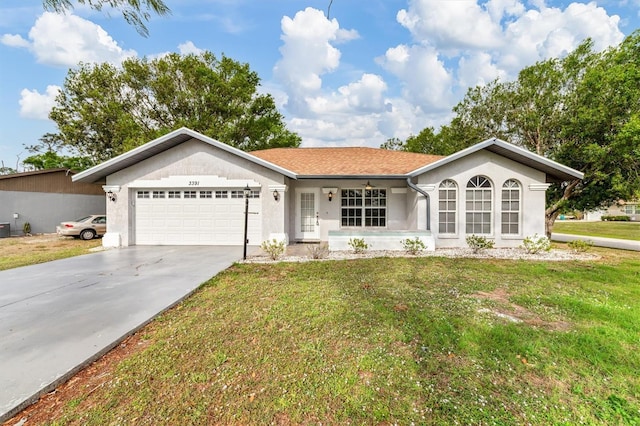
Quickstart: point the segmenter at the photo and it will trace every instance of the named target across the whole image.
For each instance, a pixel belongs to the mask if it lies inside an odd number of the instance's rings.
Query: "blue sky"
[[[261,78],[261,91],[272,93],[290,129],[302,136],[302,146],[378,146],[391,137],[404,139],[428,126],[437,127],[450,121],[452,107],[463,97],[468,87],[489,82],[495,78],[512,79],[520,69],[537,61],[566,54],[590,36],[599,50],[619,43],[640,26],[640,0],[566,1],[466,0],[333,0],[329,11],[330,0],[166,0],[172,15],[152,18],[148,25],[150,35],[146,39],[125,23],[118,11],[97,12],[81,7],[62,15],[45,12],[39,0],[3,0],[0,4],[0,161],[14,169],[29,154],[23,146],[36,144],[43,133],[56,131],[55,125],[46,117],[69,69],[81,62],[110,62],[116,64],[128,56],[151,57],[171,52],[191,53],[207,50],[248,64]]]

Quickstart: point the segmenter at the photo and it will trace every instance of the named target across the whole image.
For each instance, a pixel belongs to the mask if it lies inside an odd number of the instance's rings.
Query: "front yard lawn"
[[[596,222],[574,221],[563,221],[557,220],[554,225],[553,232],[558,233],[609,238],[615,238],[633,240],[640,240],[640,222],[624,222],[604,221]]]
[[[18,267],[31,265],[88,253],[93,249],[101,246],[101,239],[96,239],[87,241],[66,237],[60,237],[55,234],[46,234],[42,235],[4,238],[0,238],[0,270],[4,270]]]
[[[640,424],[640,259],[636,254],[596,248],[603,260],[552,262],[437,258],[392,258],[269,264],[238,264],[208,282],[190,298],[158,318],[125,344],[132,354],[107,369],[91,371],[90,381],[69,384],[74,393],[56,392],[49,412],[30,414],[47,424],[192,424],[281,425],[292,424]]]

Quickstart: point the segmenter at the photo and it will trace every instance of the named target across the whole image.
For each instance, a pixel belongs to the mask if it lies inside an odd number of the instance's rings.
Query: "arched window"
[[[466,234],[491,234],[492,230],[491,226],[492,210],[492,185],[488,178],[484,176],[475,176],[468,181],[466,188]]]
[[[439,187],[439,202],[438,206],[439,222],[439,233],[444,234],[452,234],[456,233],[457,201],[457,184],[452,180],[447,179],[447,180],[442,181]]]
[[[502,210],[501,214],[502,230],[502,234],[520,234],[520,221],[521,203],[520,199],[521,195],[521,191],[519,182],[513,179],[509,179],[503,184],[502,191]]]

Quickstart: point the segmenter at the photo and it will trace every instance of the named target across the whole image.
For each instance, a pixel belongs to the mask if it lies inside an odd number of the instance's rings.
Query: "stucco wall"
[[[545,185],[545,173],[536,170],[487,151],[479,151],[468,156],[453,162],[419,177],[418,184],[429,188],[431,212],[431,229],[436,239],[436,247],[466,247],[466,240],[465,193],[467,182],[476,175],[486,176],[492,183],[493,192],[492,197],[493,208],[492,233],[485,236],[494,240],[497,247],[510,247],[520,245],[523,238],[535,234],[544,235]],[[515,179],[521,184],[521,208],[520,233],[516,235],[501,235],[501,206],[502,186],[507,179]],[[438,187],[444,179],[453,179],[458,185],[457,222],[456,234],[451,235],[443,235],[438,232],[439,225],[438,210]]]
[[[120,187],[117,202],[107,202],[107,212],[109,219],[107,234],[118,235],[120,245],[124,246],[135,244],[135,232],[133,228],[135,223],[135,201],[130,184],[137,180],[157,180],[174,176],[218,176],[229,179],[252,180],[260,184],[261,196],[258,200],[250,200],[250,202],[261,202],[262,237],[263,241],[275,236],[281,236],[286,233],[283,221],[286,197],[281,197],[279,201],[275,201],[269,189],[269,185],[284,185],[284,176],[264,167],[205,143],[195,140],[191,140],[107,177],[107,185]],[[189,187],[184,189],[198,189]]]
[[[56,227],[60,222],[72,220],[91,214],[105,214],[105,196],[56,193],[46,193],[14,191],[0,191],[0,222],[9,222],[12,235],[22,235],[23,223],[30,222],[32,234],[39,233],[56,233]],[[13,218],[13,213],[18,213],[18,219]]]
[[[292,181],[289,193],[292,198],[289,208],[288,232],[292,240],[296,240],[296,195],[300,190],[309,189],[317,189],[319,194],[319,205],[317,206],[320,226],[320,240],[327,241],[329,231],[341,230],[341,202],[340,189],[363,189],[367,180],[363,179],[348,180],[344,179],[306,179],[297,181]],[[399,188],[406,189],[406,180],[385,180],[370,180],[377,189],[387,189],[387,230],[403,230],[408,229],[407,216],[407,192],[401,193],[395,193],[391,188]],[[323,193],[322,188],[337,188],[337,193],[333,195],[333,200],[329,201],[327,194]]]

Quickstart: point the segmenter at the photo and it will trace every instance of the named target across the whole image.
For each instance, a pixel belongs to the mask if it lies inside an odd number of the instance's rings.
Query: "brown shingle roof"
[[[443,158],[441,156],[363,147],[328,147],[324,148],[276,148],[250,152],[255,156],[303,176],[314,175],[326,176],[379,175],[403,175]]]

